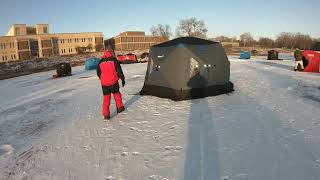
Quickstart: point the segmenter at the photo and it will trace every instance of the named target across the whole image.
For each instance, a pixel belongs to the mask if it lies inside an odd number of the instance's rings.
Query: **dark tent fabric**
[[[268,60],[280,60],[279,57],[279,52],[275,50],[271,50],[269,51],[268,52]]]
[[[86,60],[85,65],[85,70],[93,70],[97,69],[98,63],[99,65],[100,60],[99,58],[93,57],[94,58],[90,58]]]
[[[69,63],[61,63],[57,65],[56,68],[57,75],[58,77],[71,76],[71,71],[72,73],[71,66]]]
[[[164,98],[168,98],[177,101],[218,95],[231,92],[233,91],[233,85],[230,81],[230,63],[222,46],[220,43],[192,37],[182,37],[160,44],[151,47],[149,57],[148,66],[145,78],[144,86],[140,92],[141,95],[151,95]]]

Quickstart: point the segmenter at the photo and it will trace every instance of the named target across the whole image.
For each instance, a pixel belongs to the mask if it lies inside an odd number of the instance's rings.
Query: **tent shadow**
[[[208,103],[206,99],[198,99],[196,100],[192,100],[191,107],[191,111],[189,120],[188,125],[188,136],[186,154],[186,158],[184,168],[184,180],[199,180],[197,179],[209,180],[220,179],[220,166],[218,150],[218,145],[217,138],[215,134],[215,130],[214,123],[211,113],[210,109],[208,107]]]
[[[211,110],[210,110],[206,97],[201,99],[196,99],[191,101],[190,117],[188,123],[188,134],[186,154],[186,158],[184,168],[184,180],[199,180],[197,179],[209,180],[220,179],[220,165],[218,151],[218,145],[217,138],[215,134],[215,130],[214,123]],[[198,72],[190,81],[187,85],[191,87],[191,84],[196,85],[200,85],[193,82],[207,84],[206,80]],[[198,91],[194,92],[191,89],[191,96],[197,96],[202,94]]]
[[[139,100],[142,96],[140,95],[133,95],[131,98],[124,103],[124,106],[126,109]],[[112,113],[111,116],[112,117],[116,116],[117,114],[117,112],[116,111]]]
[[[270,66],[284,69],[292,71],[294,67],[288,65],[276,63],[274,62],[256,62],[264,65],[266,65]]]

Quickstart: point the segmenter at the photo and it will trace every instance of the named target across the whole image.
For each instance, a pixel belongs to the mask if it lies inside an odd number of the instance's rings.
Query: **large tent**
[[[219,95],[233,91],[233,85],[230,81],[230,63],[222,46],[220,43],[192,37],[182,37],[156,45],[151,47],[149,56],[149,60],[143,88],[140,92],[141,95],[150,95],[177,100],[175,101]]]
[[[308,50],[307,50],[303,52],[303,57],[304,71],[307,72],[315,72],[319,73],[320,71],[320,52]]]

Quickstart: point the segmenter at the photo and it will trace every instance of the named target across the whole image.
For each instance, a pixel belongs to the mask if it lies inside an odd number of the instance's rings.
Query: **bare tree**
[[[248,46],[253,46],[255,42],[255,41],[250,32],[247,32],[240,35],[240,44],[245,47]]]
[[[258,41],[259,45],[264,48],[271,48],[275,46],[275,44],[274,40],[271,39],[266,37],[260,37]]]
[[[294,48],[294,34],[292,33],[287,32],[283,32],[279,34],[276,40],[276,42],[277,46],[281,48],[285,47],[288,48],[292,48],[290,49]]]
[[[296,33],[294,38],[295,40],[295,48],[306,49],[311,49],[313,42],[312,38],[308,35],[305,35],[300,33]]]
[[[150,31],[153,36],[159,36],[164,37],[168,39],[172,36],[171,29],[171,28],[168,24],[162,25],[164,24],[159,24],[156,26],[152,26],[150,29]]]
[[[226,36],[220,35],[222,36],[219,36],[215,38],[214,39],[221,42],[232,42],[233,41],[232,38],[230,38]]]
[[[300,33],[295,33],[283,32],[279,34],[276,40],[277,46],[282,48],[283,47],[292,49],[294,48],[307,49],[311,49],[314,42],[312,38],[308,35],[307,35]]]
[[[319,51],[320,51],[320,40],[314,40],[314,42],[312,46],[312,50]]]
[[[179,21],[179,24],[176,30],[176,35],[177,37],[186,36],[193,37],[206,38],[207,28],[203,20],[197,20],[195,17],[188,19],[183,19]]]

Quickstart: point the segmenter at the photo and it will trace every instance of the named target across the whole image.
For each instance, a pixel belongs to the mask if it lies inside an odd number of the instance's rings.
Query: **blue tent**
[[[246,51],[242,51],[240,54],[240,59],[250,59],[251,57],[251,56],[250,52]]]
[[[85,63],[85,70],[92,70],[97,69],[98,64],[100,60],[99,58],[93,57],[88,59],[87,59]]]

